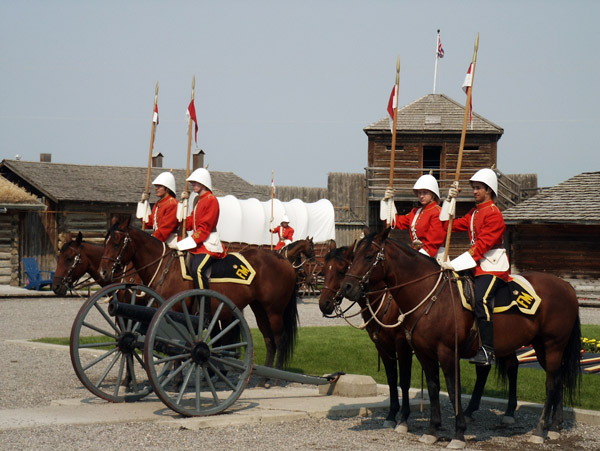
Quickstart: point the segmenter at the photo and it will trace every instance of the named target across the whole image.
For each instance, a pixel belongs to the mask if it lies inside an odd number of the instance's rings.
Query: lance
[[[272,170],[271,191],[271,207],[270,228],[270,232],[273,227],[274,215],[274,170]],[[270,246],[270,250],[273,250],[273,233],[270,233],[270,239],[271,243]]]
[[[394,110],[392,132],[392,141],[391,154],[390,169],[389,184],[390,188],[393,188],[394,176],[395,154],[396,142],[397,129],[396,131],[397,124],[398,110],[399,84],[400,62],[400,58],[398,55],[397,62],[396,72],[395,89],[396,105],[394,106]]]
[[[150,183],[151,173],[152,159],[156,128],[158,120],[157,109],[157,100],[159,88],[159,83],[157,80],[155,91],[155,95],[153,111],[153,117],[152,121],[151,134],[149,154],[148,163],[146,184],[145,187],[145,193],[149,196]],[[145,220],[143,218],[142,223],[142,229],[145,230],[146,226]]]
[[[455,174],[454,186],[458,187],[462,162],[463,153],[466,135],[467,123],[470,116],[470,108],[475,75],[475,71],[478,48],[479,40],[479,33],[478,33],[475,41],[471,72],[471,84],[470,89],[468,89],[462,129],[459,150],[456,173]],[[443,261],[447,261],[449,253],[453,222],[455,213],[454,208],[450,208],[448,228],[446,239],[444,257]]]
[[[189,187],[189,183],[187,180],[190,175],[191,143],[192,145],[192,131],[194,123],[194,119],[190,115],[189,119],[188,128],[187,160],[186,163],[186,178],[184,191],[188,192]],[[189,197],[183,200],[183,211],[182,224],[180,236],[182,238],[184,238],[186,234],[186,223],[188,207],[188,203]],[[191,103],[195,102],[194,101],[195,85],[195,74],[193,77],[191,95]]]

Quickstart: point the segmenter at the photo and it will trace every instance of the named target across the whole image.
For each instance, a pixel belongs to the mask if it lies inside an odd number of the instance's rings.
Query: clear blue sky
[[[186,109],[190,99],[192,76],[196,76],[196,107],[199,123],[198,146],[205,151],[210,170],[231,171],[252,183],[269,185],[273,168],[277,185],[326,186],[328,172],[363,172],[367,162],[367,139],[362,128],[386,116],[387,99],[394,82],[397,55],[401,58],[400,103],[401,107],[433,91],[436,33],[439,27],[446,56],[439,62],[437,91],[463,103],[466,99],[461,87],[472,53],[476,33],[481,33],[473,101],[473,110],[506,130],[498,145],[499,169],[506,173],[537,173],[541,187],[556,184],[584,171],[600,171],[598,70],[600,65],[597,27],[600,16],[600,1],[386,1],[226,1],[26,1],[0,0],[0,157],[39,161],[39,153],[52,153],[52,162],[136,166],[147,165],[155,84],[160,81],[159,104],[160,119],[154,148],[165,156],[164,167],[185,168],[187,141]]]

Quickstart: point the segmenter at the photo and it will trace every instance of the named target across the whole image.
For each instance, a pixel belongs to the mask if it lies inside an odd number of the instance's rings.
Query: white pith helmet
[[[208,170],[204,168],[198,168],[185,180],[199,183],[203,185],[207,188],[212,192],[212,185],[211,178],[210,174]]]
[[[282,218],[281,223],[289,223],[289,219],[287,215],[284,215]]]
[[[439,189],[437,181],[433,175],[427,174],[421,176],[416,182],[413,187],[413,191],[421,189],[425,189],[430,191],[435,194],[440,199]]]
[[[152,183],[154,185],[160,185],[164,186],[170,190],[174,193],[176,193],[176,186],[175,179],[172,173],[168,172],[163,172],[156,177]]]
[[[484,168],[476,172],[470,179],[471,182],[478,181],[476,182],[481,182],[485,184],[493,191],[494,195],[498,196],[498,188],[497,175],[493,170],[488,168]]]

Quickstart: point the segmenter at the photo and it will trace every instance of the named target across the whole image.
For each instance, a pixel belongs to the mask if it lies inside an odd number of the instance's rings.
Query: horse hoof
[[[503,416],[502,420],[502,424],[507,425],[511,425],[515,424],[515,418],[510,416]]]
[[[560,433],[556,431],[549,431],[547,435],[548,439],[551,440],[558,440],[560,437]]]
[[[533,434],[535,435],[531,435],[528,441],[530,442],[528,443],[539,444],[543,444],[544,442],[544,438],[540,436]]]
[[[383,428],[394,428],[396,426],[396,422],[394,421],[389,420],[385,420],[383,424]]]
[[[462,449],[466,447],[466,442],[461,440],[455,439],[454,439],[447,445],[447,449]]]
[[[408,424],[405,422],[401,423],[398,423],[394,430],[396,430],[394,431],[401,434],[405,434],[408,433]]]
[[[431,445],[435,443],[438,439],[436,436],[428,434],[424,434],[419,438],[419,442],[424,444]]]

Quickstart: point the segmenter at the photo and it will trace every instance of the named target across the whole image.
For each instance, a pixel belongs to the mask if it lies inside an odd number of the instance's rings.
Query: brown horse
[[[315,254],[314,249],[314,245],[312,237],[307,237],[307,238],[293,242],[281,248],[278,252],[290,261],[294,267],[294,269],[301,269],[306,261],[314,258]]]
[[[389,228],[379,234],[367,236],[359,242],[353,261],[342,283],[342,294],[353,301],[364,295],[369,283],[385,282],[402,313],[401,318],[412,346],[426,374],[431,406],[429,427],[422,440],[428,442],[436,441],[436,433],[441,424],[438,362],[444,372],[449,396],[455,406],[455,434],[449,447],[465,446],[464,435],[466,424],[460,401],[456,402],[456,395],[461,393],[459,357],[469,357],[475,354],[478,344],[470,332],[473,322],[473,314],[462,308],[457,286],[451,271],[443,272],[435,260],[421,254],[404,244],[388,238]],[[557,437],[563,418],[563,393],[571,403],[580,379],[579,363],[580,359],[581,336],[577,297],[571,285],[551,274],[533,273],[522,274],[532,285],[542,300],[535,315],[530,316],[511,310],[494,315],[495,338],[495,352],[498,357],[509,356],[522,346],[532,344],[538,356],[538,360],[546,372],[546,400],[542,414],[534,432],[533,441],[543,441],[546,433],[551,437]]]
[[[376,286],[370,285],[369,301],[371,305],[370,312],[367,306],[365,297],[361,297],[358,301],[369,336],[374,343],[384,366],[390,394],[390,408],[383,427],[395,427],[398,432],[408,431],[407,421],[410,414],[409,393],[411,381],[412,357],[412,349],[406,339],[403,327],[388,328],[379,324],[391,325],[397,322],[399,315],[398,307],[394,302],[382,304],[383,300],[382,294],[385,290],[385,285],[382,280]],[[319,308],[326,317],[336,311],[336,316],[345,316],[340,307],[343,297],[340,291],[341,283],[354,257],[353,247],[335,248],[335,242],[325,257],[323,270],[324,284],[319,300]],[[501,376],[508,379],[509,387],[509,400],[503,419],[503,423],[514,423],[514,414],[517,406],[516,389],[518,362],[514,353],[507,361],[499,359],[499,368]],[[465,413],[466,417],[471,418],[474,411],[478,410],[483,392],[491,367],[477,365],[476,370],[477,378],[472,396]],[[398,369],[400,376],[400,385],[402,392],[402,409],[398,401]],[[373,321],[371,311],[377,312],[379,306],[383,306],[383,313],[377,315],[379,322]],[[400,418],[396,421],[397,413],[400,412]]]
[[[240,309],[249,305],[255,315],[258,327],[263,335],[267,351],[265,366],[272,367],[276,356],[276,368],[282,369],[292,355],[295,343],[298,323],[296,281],[296,274],[291,264],[280,255],[270,251],[256,248],[249,248],[239,252],[257,272],[250,285],[227,282],[210,281],[210,288],[226,296]],[[129,262],[133,264],[143,283],[153,289],[166,299],[182,291],[194,288],[192,281],[183,279],[181,264],[176,252],[164,246],[162,242],[139,229],[130,226],[130,217],[121,222],[115,220],[106,237],[104,254],[99,269],[100,275],[106,280],[110,280],[113,274]]]
[[[65,242],[61,248],[58,255],[58,260],[52,285],[53,292],[58,296],[64,296],[68,290],[76,289],[79,287],[87,286],[89,278],[81,282],[80,279],[87,273],[99,286],[105,286],[109,284],[99,274],[99,268],[102,256],[104,252],[104,246],[97,244],[84,241],[81,231],[74,240],[69,232],[65,237]],[[136,283],[140,281],[134,273],[128,277],[128,282]],[[127,267],[124,272],[128,272]]]
[[[100,285],[104,286],[108,284],[99,276],[98,269],[104,250],[104,246],[83,241],[82,233],[80,231],[74,240],[69,232],[66,236],[64,243],[59,252],[57,265],[54,276],[52,286],[53,292],[58,296],[64,296],[68,290],[73,290],[78,283],[79,279],[87,273]]]

